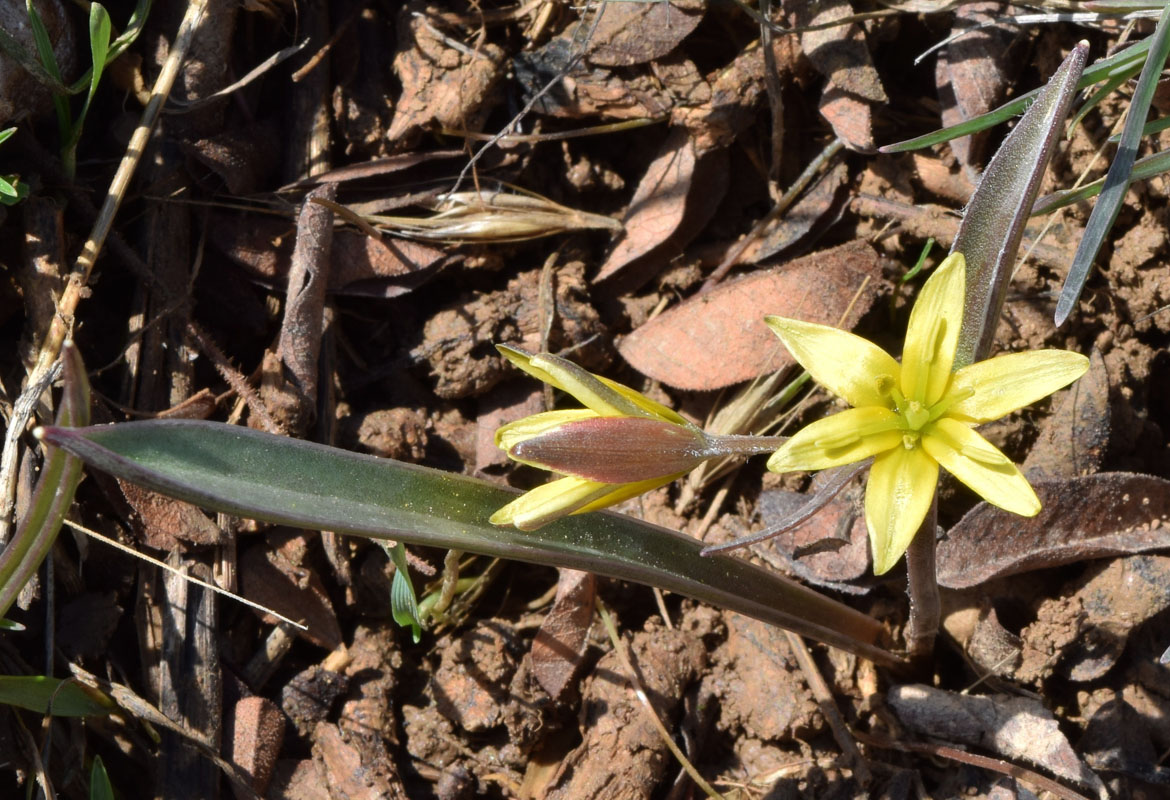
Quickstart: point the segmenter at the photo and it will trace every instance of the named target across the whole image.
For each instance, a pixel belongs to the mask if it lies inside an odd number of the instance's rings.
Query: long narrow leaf
[[[1038,200],[1032,212],[1033,216],[1050,213],[1060,208],[1085,200],[1100,194],[1105,182],[1103,178],[1073,189],[1059,191]],[[1170,171],[1170,150],[1163,150],[1142,158],[1134,163],[1130,176],[1130,184],[1157,176]]]
[[[81,477],[82,463],[66,452],[50,447],[29,509],[15,534],[0,554],[0,617],[4,616],[23,588],[43,562],[62,525]],[[83,365],[75,347],[68,343],[62,351],[66,387],[57,419],[60,425],[88,425],[90,396]]]
[[[42,431],[43,438],[113,475],[214,510],[284,524],[342,532],[582,570],[659,587],[743,613],[891,666],[901,661],[876,645],[882,628],[875,620],[811,589],[732,557],[700,558],[701,542],[664,528],[616,514],[598,513],[568,517],[531,532],[491,526],[487,521],[491,512],[515,498],[513,493],[485,481],[212,422],[181,420],[153,420],[79,429],[49,428]]]
[[[1170,52],[1170,3],[1166,4],[1152,37],[1149,54],[1130,103],[1117,152],[1106,175],[1104,186],[1084,231],[1063,286],[1055,313],[1055,325],[1061,326],[1071,313],[1084,288],[1094,261],[1119,212],[1130,183],[1138,146],[1153,96],[1164,65]]]
[[[1088,46],[1082,41],[1069,55],[990,161],[966,210],[950,252],[962,252],[967,262],[967,295],[955,366],[960,367],[986,357],[990,350],[1026,222],[1037,196],[1043,175],[1068,112],[1087,56]]]

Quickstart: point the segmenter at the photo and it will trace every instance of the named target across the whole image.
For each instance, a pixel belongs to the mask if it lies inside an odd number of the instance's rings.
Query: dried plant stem
[[[913,665],[928,663],[933,651],[940,621],[941,607],[937,581],[936,566],[937,492],[929,512],[906,552],[907,576],[907,588],[910,604],[906,636],[909,656]]]

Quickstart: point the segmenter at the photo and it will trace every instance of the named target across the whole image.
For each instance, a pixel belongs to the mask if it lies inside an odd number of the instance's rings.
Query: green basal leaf
[[[393,617],[398,626],[411,628],[413,642],[418,643],[421,637],[422,623],[420,618],[417,598],[409,574],[405,546],[399,542],[388,550],[396,569],[392,580],[391,595],[391,608]]]
[[[98,690],[79,683],[72,679],[61,679],[44,676],[23,676],[0,676],[0,702],[37,713],[63,717],[73,717],[107,715],[118,708],[113,700]]]
[[[89,800],[115,800],[113,788],[104,765],[100,756],[95,756],[92,764],[90,780]]]
[[[283,524],[334,531],[581,570],[658,587],[740,612],[890,666],[903,662],[876,644],[883,630],[877,621],[805,586],[730,556],[700,558],[701,542],[677,532],[617,514],[606,512],[567,517],[530,532],[495,527],[486,522],[492,512],[515,498],[515,493],[481,480],[213,422],[185,420],[152,420],[78,429],[56,428],[42,430],[43,439],[76,455],[95,468],[158,491],[218,511]]]
[[[56,538],[81,478],[82,462],[65,452],[50,446],[29,508],[16,533],[0,553],[0,618],[5,615],[29,579],[36,573]],[[57,418],[59,424],[84,425],[89,422],[90,394],[84,368],[76,349],[70,342],[62,349],[63,371],[66,386]]]
[[[1082,41],[1069,55],[990,161],[966,210],[951,252],[962,252],[967,262],[966,303],[955,363],[955,369],[987,357],[995,334],[1026,222],[1034,203],[1057,138],[1068,113],[1087,56],[1088,44]]]
[[[1092,265],[1116,219],[1129,186],[1139,143],[1155,91],[1170,50],[1170,3],[1167,2],[1152,36],[1148,40],[1150,44],[1149,54],[1130,103],[1116,154],[1106,175],[1099,199],[1086,226],[1061,292],[1055,312],[1055,325],[1062,325],[1074,308],[1088,279]]]

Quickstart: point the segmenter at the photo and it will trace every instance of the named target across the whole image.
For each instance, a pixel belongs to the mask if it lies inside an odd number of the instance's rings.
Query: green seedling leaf
[[[0,676],[0,702],[37,713],[63,717],[74,717],[107,715],[118,708],[113,700],[98,690],[79,683],[73,679],[60,679],[47,676]]]
[[[53,544],[72,502],[75,490],[81,478],[82,462],[66,452],[50,446],[30,506],[16,533],[0,554],[0,618],[5,615],[29,579],[34,575]],[[85,425],[89,420],[90,398],[89,386],[81,359],[72,343],[67,342],[62,350],[63,370],[66,386],[57,418],[58,424]]]
[[[968,121],[912,139],[878,148],[881,153],[894,153],[926,148],[955,138],[984,130],[1023,114],[1039,96],[1046,87],[1040,87],[1016,98],[995,109]],[[1121,73],[1140,66],[1145,60],[1150,48],[1150,39],[1146,39],[1135,43],[1107,58],[1098,61],[1083,71],[1075,89],[1083,89]]]
[[[26,628],[23,624],[7,619],[0,619],[0,630],[4,630],[16,632],[24,631]]]
[[[1037,202],[1033,210],[1032,215],[1047,214],[1065,206],[1099,195],[1106,180],[1102,178],[1075,189],[1064,190],[1042,198]],[[1130,174],[1130,183],[1148,179],[1170,171],[1170,150],[1164,150],[1136,161]]]
[[[67,175],[73,176],[76,170],[76,152],[91,102],[96,92],[109,55],[112,26],[109,15],[101,4],[95,2],[90,5],[89,26],[89,39],[92,65],[89,73],[90,77],[88,91],[80,113],[70,126],[69,132],[62,147],[62,162]]]
[[[94,756],[91,770],[89,800],[115,800],[113,788],[100,756]]]
[[[41,432],[45,440],[82,458],[93,467],[160,492],[219,511],[267,521],[582,570],[659,587],[760,619],[887,665],[901,664],[899,659],[876,645],[882,628],[874,619],[804,586],[732,557],[701,558],[702,543],[679,533],[621,515],[603,512],[563,518],[531,532],[491,526],[488,517],[516,497],[515,493],[477,479],[213,422],[182,420],[152,420],[78,429],[48,428]]]
[[[405,547],[400,541],[393,548],[389,548],[389,553],[396,569],[392,580],[391,595],[392,616],[399,626],[411,628],[413,642],[418,643],[421,637],[422,622],[420,618],[417,598],[409,576]]]
[[[1170,2],[1164,8],[1150,42],[1149,54],[1130,103],[1117,152],[1106,175],[1099,199],[1086,226],[1061,292],[1055,312],[1055,325],[1060,326],[1067,320],[1081,294],[1097,255],[1119,212],[1130,183],[1138,146],[1158,81],[1170,50]]]
[[[1068,114],[1088,52],[1088,44],[1082,41],[1073,50],[992,158],[966,210],[951,252],[962,252],[967,261],[966,302],[955,364],[955,369],[988,357],[1027,218],[1033,206],[1057,137]]]
[[[26,9],[38,56],[43,70],[57,86],[63,87],[63,80],[48,32],[32,0],[26,0]],[[71,124],[71,115],[67,93],[54,91],[53,100],[60,139],[63,143],[69,139]]]

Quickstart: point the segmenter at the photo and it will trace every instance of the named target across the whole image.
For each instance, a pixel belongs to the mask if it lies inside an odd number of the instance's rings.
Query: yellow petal
[[[548,353],[530,354],[506,345],[497,345],[497,350],[518,368],[564,392],[568,393],[588,408],[603,416],[637,416],[661,419],[678,424],[690,425],[685,419],[672,410],[617,382],[592,374],[570,361]]]
[[[961,253],[953,253],[938,266],[922,288],[912,310],[908,325],[902,361],[901,388],[908,400],[916,400],[924,406],[931,406],[940,399],[947,388],[957,346],[963,313],[965,285],[965,260]]]
[[[518,443],[548,432],[564,424],[584,419],[591,419],[599,416],[596,412],[588,409],[573,409],[538,413],[504,425],[496,430],[494,440],[496,445],[505,451],[509,451]]]
[[[1079,379],[1088,369],[1089,361],[1084,355],[1070,351],[1044,350],[1023,352],[1003,355],[964,367],[954,373],[948,395],[959,396],[969,393],[969,397],[954,404],[946,411],[946,416],[970,422],[982,423],[997,419],[1013,411],[1026,406]]]
[[[679,414],[670,408],[651,399],[640,392],[617,382],[601,376],[594,376],[604,384],[620,394],[651,415],[666,421],[692,428],[696,427]]]
[[[876,576],[889,571],[899,560],[920,528],[934,499],[938,476],[938,464],[917,445],[911,449],[897,447],[877,456],[871,469],[866,491],[865,509]]]
[[[812,423],[798,432],[770,457],[766,467],[773,472],[814,471],[856,462],[895,447],[901,448],[904,433],[898,429],[899,417],[893,410],[871,407],[850,409]]]
[[[927,453],[957,478],[991,504],[1023,516],[1033,516],[1039,512],[1041,504],[1027,480],[1015,465],[997,448],[976,432],[957,420],[944,418],[923,429],[922,444]]]
[[[626,500],[665,485],[686,474],[686,470],[675,474],[627,484],[612,485],[610,492],[572,513],[577,514],[594,511],[616,505]]]
[[[512,525],[521,530],[534,530],[549,522],[580,510],[597,499],[606,495],[615,488],[611,485],[569,477],[557,480],[531,490],[495,512],[488,520],[495,525]]]
[[[879,380],[886,376],[897,383],[901,368],[894,359],[874,344],[853,334],[828,326],[775,316],[767,316],[765,321],[782,341],[797,362],[808,371],[817,382],[855,407],[877,406],[892,407],[892,402],[888,394],[879,391]]]

